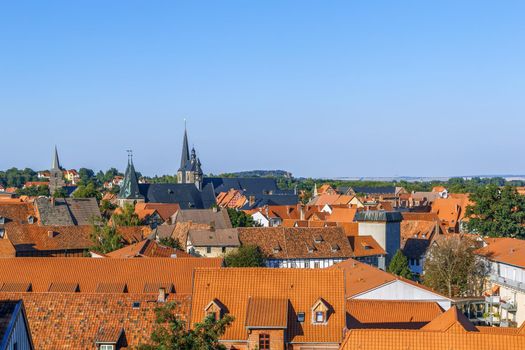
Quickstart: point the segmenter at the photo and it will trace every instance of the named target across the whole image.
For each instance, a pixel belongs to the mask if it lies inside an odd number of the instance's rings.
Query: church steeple
[[[187,132],[186,125],[185,123],[185,128],[184,133],[182,151],[181,158],[181,162],[179,170],[185,170],[187,166],[190,161],[190,155],[189,150]]]
[[[128,150],[128,162],[124,178],[118,196],[119,201],[121,205],[127,201],[144,201],[144,196],[140,194],[138,182],[138,178],[134,167],[133,160],[132,152]]]
[[[59,159],[57,148],[56,144],[54,150],[54,156],[52,164],[52,169],[57,170],[57,169],[61,169]]]

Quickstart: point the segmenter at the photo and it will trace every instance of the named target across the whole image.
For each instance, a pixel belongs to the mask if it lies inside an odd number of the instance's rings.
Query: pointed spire
[[[186,124],[186,119],[185,122],[185,128],[184,133],[182,150],[181,159],[180,169],[178,170],[183,170],[187,167],[186,166],[190,160],[190,155],[189,150],[187,133]]]
[[[139,190],[138,179],[134,166],[132,157],[132,151],[127,149],[128,155],[128,163],[122,185],[119,193],[118,198],[123,199],[141,199],[145,197],[141,195]]]
[[[57,148],[56,144],[54,150],[54,156],[52,165],[52,169],[61,169],[59,159]]]

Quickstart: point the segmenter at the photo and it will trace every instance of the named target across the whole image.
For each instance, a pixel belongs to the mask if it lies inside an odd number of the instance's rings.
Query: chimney
[[[51,238],[53,238],[55,236],[55,232],[52,230],[50,230],[46,233],[48,233],[48,237]]]
[[[217,213],[218,211],[217,205],[216,207],[215,205],[212,209],[214,213]]]
[[[249,196],[249,205],[250,207],[254,205],[255,203],[255,196]]]
[[[166,302],[166,289],[164,287],[160,287],[157,301],[158,303],[162,303]]]
[[[304,220],[305,218],[305,214],[304,207],[301,203],[300,208],[300,220]]]

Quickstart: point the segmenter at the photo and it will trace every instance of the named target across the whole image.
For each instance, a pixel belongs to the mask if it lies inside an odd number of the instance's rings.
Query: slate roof
[[[123,331],[122,338],[126,341],[120,349],[135,349],[139,344],[148,342],[155,325],[156,316],[154,310],[159,304],[156,300],[157,291],[151,294],[129,294],[103,293],[99,294],[65,293],[0,293],[0,300],[23,300],[28,321],[35,348],[40,350],[75,349],[94,350],[99,349],[95,343],[97,336],[108,335],[111,339],[115,339],[115,332]],[[177,302],[176,314],[184,320],[189,320],[190,296],[186,296],[170,294],[167,301]]]
[[[203,230],[194,229],[190,229],[188,235],[188,239],[194,247],[239,247],[240,245],[237,229],[235,228],[231,228],[229,229]]]
[[[282,193],[282,191],[278,188],[276,180],[272,178],[230,178],[208,177],[203,178],[203,186],[212,183],[216,194],[216,195],[222,192],[227,192],[231,189],[240,190],[246,195],[257,195]]]
[[[310,258],[348,258],[354,256],[353,251],[343,229],[335,227],[321,228],[303,228],[268,227],[264,228],[239,228],[239,239],[243,245],[257,245],[261,250],[269,259]]]
[[[41,224],[44,225],[58,226],[81,225],[87,225],[91,224],[93,218],[100,218],[101,216],[98,204],[95,198],[58,198],[54,199],[44,198],[37,198],[35,201],[35,205],[39,215]]]
[[[367,186],[353,186],[355,187],[351,187],[356,194],[360,194],[360,193],[368,195],[390,194],[394,195],[396,191],[396,187],[394,186],[373,187]]]
[[[196,224],[205,224],[209,225],[211,224],[217,229],[225,229],[232,228],[232,226],[227,210],[201,209],[189,209],[185,210],[178,210],[172,218],[172,223],[189,222]]]
[[[4,300],[0,302],[0,346],[4,346],[4,336],[13,330],[11,330],[9,328],[12,319],[17,316],[16,314],[17,308],[21,302],[18,300]]]
[[[245,340],[249,337],[246,325],[250,299],[257,298],[257,306],[260,307],[260,303],[270,306],[272,314],[267,320],[264,316],[256,317],[250,313],[250,323],[272,323],[282,325],[284,313],[288,313],[287,326],[285,333],[285,341],[299,343],[341,343],[345,326],[344,279],[342,272],[324,269],[279,269],[257,268],[204,268],[195,270],[194,284],[192,302],[191,324],[201,321],[205,314],[205,308],[212,300],[218,300],[235,319],[222,338],[229,340]],[[311,322],[311,308],[321,297],[329,307],[330,311],[327,323],[322,325],[316,325]],[[305,321],[301,324],[297,319],[298,312],[305,312]],[[281,301],[269,302],[262,299],[280,299]],[[287,299],[289,304],[282,301]]]
[[[370,210],[366,211],[360,211],[355,214],[355,221],[362,222],[368,221],[375,222],[401,222],[403,219],[402,214],[399,212],[391,211],[391,212],[379,210]]]
[[[299,202],[299,196],[292,194],[276,194],[272,195],[260,195],[256,196],[254,203],[250,205],[248,200],[241,209],[244,210],[248,210],[261,207],[268,206],[296,206]]]
[[[110,284],[124,286],[128,293],[143,293],[145,286],[153,282],[158,283],[173,284],[177,294],[192,294],[192,280],[193,272],[196,267],[218,267],[222,265],[222,258],[177,258],[133,259],[85,258],[7,258],[0,260],[0,285],[20,283],[30,284],[32,292],[47,292],[53,283],[79,283],[79,293],[94,293],[102,287]],[[16,291],[26,289],[21,286]],[[123,291],[122,287],[114,290]],[[23,275],[19,271],[24,271]]]
[[[139,184],[139,191],[144,197],[146,202],[161,203],[167,203],[178,204],[183,209],[204,209],[211,208],[215,203],[215,195],[211,186],[203,186],[203,190],[200,192],[194,184]]]

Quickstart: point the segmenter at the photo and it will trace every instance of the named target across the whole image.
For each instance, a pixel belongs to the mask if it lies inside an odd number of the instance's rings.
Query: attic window
[[[305,321],[305,312],[299,312],[297,315],[297,321],[301,323]]]
[[[140,307],[140,302],[133,302],[132,307],[134,309],[139,309]]]
[[[280,252],[282,250],[280,246],[280,245],[277,244],[277,245],[273,247],[273,252],[276,253]]]
[[[1,239],[3,238],[5,234],[5,230],[4,228],[0,228],[0,239]]]
[[[316,311],[318,312],[315,312],[315,322],[317,323],[321,323],[325,322],[325,312],[320,311]]]
[[[332,244],[331,247],[331,251],[334,252],[339,251],[340,249],[339,245],[337,244]]]
[[[0,224],[3,224],[1,225],[5,224],[5,217],[0,217]]]
[[[112,344],[101,344],[99,348],[99,350],[115,350],[115,346]]]
[[[318,235],[314,237],[314,242],[317,243],[321,243],[323,242],[323,238],[322,235]]]
[[[29,224],[33,224],[35,219],[34,217],[30,215],[31,216],[28,216],[27,220]]]
[[[307,245],[307,249],[308,253],[313,253],[315,249],[313,246]]]

